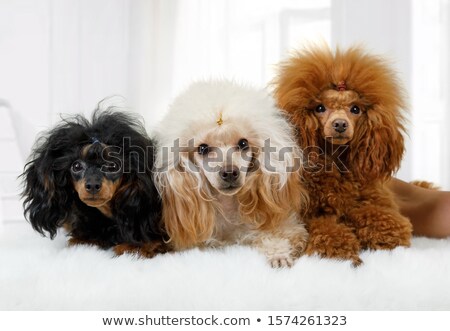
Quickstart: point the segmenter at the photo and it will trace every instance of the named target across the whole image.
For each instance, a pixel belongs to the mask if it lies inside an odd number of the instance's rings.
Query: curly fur
[[[152,180],[153,144],[139,121],[131,115],[118,112],[95,110],[91,122],[80,115],[65,119],[57,126],[43,135],[37,142],[22,175],[24,186],[23,194],[25,215],[35,230],[44,235],[48,234],[53,239],[57,233],[57,229],[63,226],[70,231],[70,243],[75,244],[82,243],[93,244],[106,248],[121,244],[138,245],[152,241],[161,242],[163,238],[161,219],[161,204],[158,193]],[[101,162],[101,153],[94,149],[116,146],[122,150],[116,155],[120,160],[121,168],[118,173],[119,178],[114,182],[115,191],[106,209],[92,207],[82,201],[75,187],[79,182],[74,181],[70,170],[75,161],[81,158],[87,147],[92,147],[89,151],[96,162]],[[129,144],[123,143],[124,136],[130,140]],[[91,140],[95,139],[100,143],[94,146]],[[124,253],[123,248],[117,253]],[[152,255],[148,251],[145,255]]]
[[[172,245],[181,250],[196,246],[219,246],[236,243],[253,245],[263,251],[274,266],[289,265],[304,250],[307,234],[298,216],[306,200],[304,189],[300,184],[299,171],[289,172],[287,167],[301,161],[301,155],[292,135],[293,130],[266,93],[225,81],[195,82],[173,102],[156,135],[159,145],[156,163],[155,182],[163,198],[163,220]],[[251,160],[247,164],[249,171],[241,173],[242,185],[229,195],[216,188],[223,183],[216,179],[217,172],[206,171],[197,149],[202,143],[221,148],[235,148],[241,138],[248,139]],[[270,139],[271,146],[278,151],[284,147],[292,147],[282,158],[276,153],[263,153],[265,139]],[[178,144],[185,147],[191,146],[178,156],[168,151]],[[234,160],[218,164],[220,168],[243,161]],[[223,123],[218,124],[219,118]]]
[[[399,245],[406,246],[410,245],[411,229],[410,221],[401,215],[384,183],[399,166],[404,150],[403,131],[403,111],[405,107],[404,94],[394,72],[382,57],[372,55],[357,47],[342,51],[338,49],[334,52],[327,47],[312,47],[298,52],[280,65],[278,75],[274,82],[274,93],[278,104],[288,115],[297,129],[301,149],[320,152],[309,157],[308,169],[305,173],[305,183],[311,198],[307,224],[310,234],[310,241],[306,251],[310,254],[318,253],[323,256],[352,259],[356,265],[361,262],[358,256],[359,249],[391,249]],[[328,94],[336,98],[335,103],[327,103],[331,107],[337,106],[354,130],[352,137],[344,145],[347,149],[338,159],[345,167],[328,167],[336,159],[330,151],[335,146],[326,138],[323,118],[316,108],[328,101]],[[346,109],[342,109],[343,95],[347,95],[362,112],[354,116]]]

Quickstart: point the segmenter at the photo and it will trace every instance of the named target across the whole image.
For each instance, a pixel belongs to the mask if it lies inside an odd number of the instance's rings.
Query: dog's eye
[[[238,143],[238,146],[240,150],[245,150],[249,147],[248,140],[243,138],[244,139],[240,139]]]
[[[322,113],[326,111],[326,109],[324,105],[320,104],[316,107],[315,111],[319,113]]]
[[[359,114],[360,112],[360,108],[358,106],[354,105],[353,105],[350,110],[351,113],[355,114]]]
[[[209,150],[209,146],[206,144],[200,144],[198,147],[198,152],[200,155],[204,155],[208,154]]]
[[[78,172],[82,170],[83,170],[83,168],[82,164],[78,161],[74,162],[72,165],[72,169],[74,172]]]

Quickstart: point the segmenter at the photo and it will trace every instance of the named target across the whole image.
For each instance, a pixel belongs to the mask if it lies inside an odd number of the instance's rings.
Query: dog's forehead
[[[337,104],[345,105],[353,103],[359,100],[360,98],[358,93],[352,90],[338,91],[333,89],[329,89],[322,92],[319,97],[324,103]]]
[[[86,161],[97,162],[95,161],[103,160],[103,159],[108,153],[107,154],[108,148],[108,146],[102,143],[95,143],[93,144],[89,144],[82,147],[80,151],[80,158]]]
[[[218,147],[231,145],[235,146],[240,139],[244,138],[248,139],[248,137],[252,135],[251,130],[248,126],[243,123],[225,123],[225,121],[222,125],[214,127],[198,136],[198,142],[202,143],[206,143],[212,146]]]

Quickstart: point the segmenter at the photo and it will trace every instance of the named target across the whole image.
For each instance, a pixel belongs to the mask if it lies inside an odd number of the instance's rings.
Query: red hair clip
[[[336,89],[338,91],[345,91],[347,89],[345,81],[341,81],[337,84]]]

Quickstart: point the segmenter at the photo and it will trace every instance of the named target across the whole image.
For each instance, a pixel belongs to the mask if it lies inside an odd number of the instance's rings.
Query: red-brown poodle
[[[404,151],[403,124],[404,95],[394,72],[383,58],[368,54],[359,47],[333,52],[327,47],[313,47],[299,52],[281,64],[278,76],[275,80],[275,96],[281,109],[285,111],[298,129],[298,139],[307,159],[307,168],[304,175],[311,202],[307,217],[310,238],[306,253],[311,255],[317,252],[319,256],[352,260],[355,266],[363,262],[358,256],[361,249],[392,249],[398,246],[409,246],[412,233],[411,221],[401,215],[385,183],[398,168]]]

